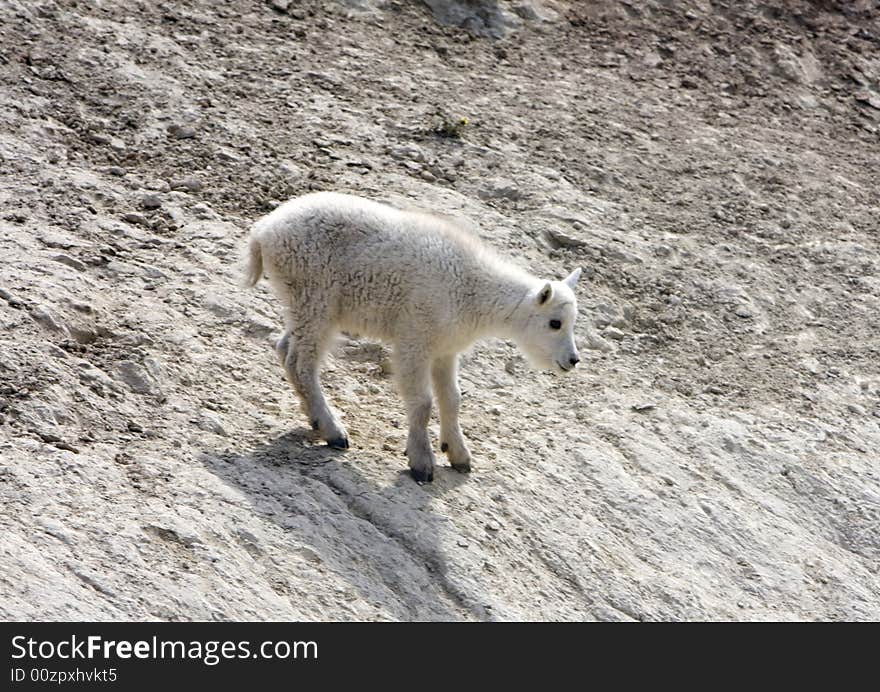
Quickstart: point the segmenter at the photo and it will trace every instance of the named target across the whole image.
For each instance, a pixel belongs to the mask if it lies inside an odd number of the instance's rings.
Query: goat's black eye
[[[551,329],[558,330],[562,327],[561,322],[562,321],[554,319],[549,322],[549,326]]]

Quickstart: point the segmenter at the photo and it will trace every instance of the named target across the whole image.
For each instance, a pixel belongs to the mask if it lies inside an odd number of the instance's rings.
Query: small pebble
[[[194,138],[196,135],[196,130],[192,126],[186,125],[179,125],[175,124],[168,127],[167,131],[174,139],[185,139]]]
[[[171,185],[171,189],[180,191],[184,191],[192,193],[196,193],[202,191],[202,183],[198,180],[191,177],[184,178],[172,181]]]
[[[51,258],[55,261],[64,264],[81,272],[86,271],[87,267],[83,262],[75,258],[65,254],[59,254]]]
[[[123,215],[123,219],[128,222],[134,224],[143,225],[147,224],[146,218],[141,214],[133,212],[128,212]]]
[[[192,206],[192,211],[197,218],[204,219],[210,219],[215,217],[215,214],[211,207],[203,203],[199,203]]]
[[[159,179],[151,180],[145,184],[146,189],[153,191],[160,192],[168,192],[171,188],[167,181]]]
[[[547,229],[546,235],[551,244],[556,248],[576,248],[585,246],[587,242],[558,229]]]

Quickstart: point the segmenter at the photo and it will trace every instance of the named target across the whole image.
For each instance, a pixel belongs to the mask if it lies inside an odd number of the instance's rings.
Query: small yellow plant
[[[436,119],[433,132],[442,137],[458,139],[462,138],[464,130],[469,124],[468,118],[464,117],[451,117],[442,111],[438,110],[435,115]]]

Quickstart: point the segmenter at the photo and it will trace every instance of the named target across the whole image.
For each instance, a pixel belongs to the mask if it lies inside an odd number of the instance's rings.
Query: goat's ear
[[[545,304],[550,298],[552,294],[552,286],[548,281],[543,287],[538,294],[537,301],[539,305]]]
[[[581,268],[576,268],[565,280],[564,278],[564,283],[567,285],[573,290],[575,289],[577,282],[580,277],[582,272]]]

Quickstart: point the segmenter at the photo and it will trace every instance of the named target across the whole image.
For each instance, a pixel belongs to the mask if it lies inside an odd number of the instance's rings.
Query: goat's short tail
[[[255,285],[259,282],[263,275],[263,258],[261,246],[256,236],[252,234],[249,243],[246,272],[243,283],[245,287],[251,287]]]

